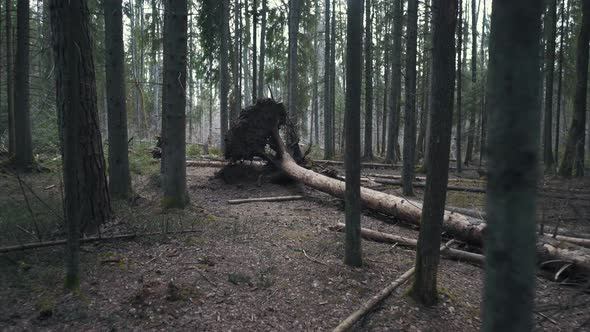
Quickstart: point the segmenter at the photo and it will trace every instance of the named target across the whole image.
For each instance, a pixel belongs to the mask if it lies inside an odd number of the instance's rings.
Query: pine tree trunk
[[[488,77],[489,133],[487,148],[488,152],[487,215],[488,222],[484,240],[484,249],[486,258],[483,315],[483,331],[531,331],[533,327],[532,317],[536,263],[535,255],[536,197],[538,173],[540,111],[538,107],[540,81],[538,77],[542,2],[535,0],[520,0],[508,2],[493,1]],[[518,149],[513,148],[518,141]]]
[[[455,36],[457,16],[457,0],[441,0],[433,9],[433,34],[431,99],[433,103],[430,113],[430,132],[427,144],[429,159],[427,170],[427,179],[422,210],[421,227],[419,235],[416,258],[414,283],[410,293],[415,300],[424,305],[434,305],[437,301],[437,271],[439,262],[442,222],[445,213],[446,191],[448,176],[450,146],[452,127],[455,68]],[[411,0],[409,4],[408,13],[414,12],[415,8]]]
[[[335,154],[336,150],[336,135],[337,131],[336,124],[336,0],[332,0],[332,6],[331,27],[330,39],[331,37],[330,45],[331,49],[330,54],[330,60],[329,65],[330,69],[330,73],[329,77],[330,81],[329,88],[330,86],[330,107],[331,117],[330,115],[331,123],[331,137],[330,135],[332,153]]]
[[[330,0],[325,0],[325,19],[324,33],[325,37],[324,56],[324,132],[324,159],[329,160],[334,157],[334,151],[333,138],[334,134],[333,127],[333,111],[331,108],[331,86],[330,88],[331,80],[330,76],[331,70],[331,61],[330,63],[331,55],[330,12]]]
[[[312,77],[313,83],[312,92],[312,109],[311,120],[310,137],[309,144],[312,145],[314,144],[319,146],[319,86],[318,78],[319,64],[318,60],[320,55],[319,53],[318,38],[318,28],[320,15],[319,14],[319,3],[317,0],[314,6],[315,12],[315,16],[314,18],[315,22],[313,34],[313,53],[315,58],[312,62]]]
[[[103,5],[105,21],[105,44],[106,88],[108,115],[108,146],[109,150],[108,161],[109,181],[111,193],[114,198],[129,198],[131,194],[131,179],[129,170],[127,122],[124,55],[122,8],[121,0],[103,0]]]
[[[229,122],[232,123],[237,119],[241,110],[241,95],[240,84],[239,65],[240,59],[239,44],[239,0],[234,0],[234,45],[232,66],[233,92],[233,103],[230,112]]]
[[[229,89],[228,56],[229,48],[228,44],[229,34],[229,0],[222,0],[221,4],[219,7],[221,11],[220,13],[221,17],[221,41],[219,73],[220,89],[220,142],[221,152],[225,151],[225,143],[224,139],[228,129],[228,99]]]
[[[250,43],[251,34],[250,31],[249,8],[249,4],[248,0],[244,0],[244,19],[246,23],[244,33],[243,31],[242,35],[247,37],[243,39],[242,61],[243,75],[244,84],[243,85],[244,96],[245,100],[244,101],[246,107],[253,103],[252,98],[250,87],[250,75],[249,66],[248,51]]]
[[[590,34],[590,0],[584,0],[582,3],[582,23],[577,41],[576,60],[576,83],[574,101],[574,113],[571,122],[567,138],[565,152],[559,170],[559,175],[568,177],[572,175],[572,171],[576,170],[574,175],[580,177],[584,175],[584,153],[586,117],[588,66],[588,57]]]
[[[364,144],[364,160],[373,160],[373,129],[372,131],[373,123],[373,82],[372,43],[372,30],[371,7],[371,0],[366,0],[365,4],[366,8],[365,47],[365,121]]]
[[[266,40],[267,8],[267,0],[262,0],[262,18],[261,27],[260,50],[260,60],[258,76],[258,90],[257,94],[258,98],[263,98],[265,94],[264,91],[264,78],[265,64]]]
[[[346,102],[345,111],[346,121],[345,164],[346,174],[345,197],[345,216],[346,226],[344,263],[351,266],[362,266],[360,223],[361,200],[360,195],[360,179],[361,167],[360,163],[361,151],[360,127],[362,72],[362,26],[363,0],[349,0],[347,8],[346,78]],[[366,5],[370,6],[370,1],[368,0]]]
[[[258,11],[257,0],[253,0],[252,9],[252,23],[253,27],[252,38],[252,100],[255,104],[258,97],[257,95],[257,69],[258,71],[257,64],[257,23]]]
[[[548,7],[546,23],[546,29],[547,33],[546,42],[546,69],[545,92],[545,103],[543,141],[543,156],[546,173],[547,172],[553,173],[554,161],[552,150],[552,129],[553,125],[552,120],[553,98],[555,52],[557,11],[557,0],[548,0]]]
[[[159,131],[159,99],[160,83],[159,85],[160,70],[158,50],[159,48],[156,40],[160,38],[159,21],[159,10],[156,3],[156,0],[152,0],[152,11],[153,19],[154,23],[152,29],[152,78],[153,108],[152,112],[153,114],[153,130],[156,136]]]
[[[471,5],[472,19],[471,30],[472,34],[471,61],[471,103],[469,111],[469,122],[468,139],[464,164],[469,165],[473,159],[473,155],[475,142],[476,123],[477,93],[477,23],[476,0],[472,0]]]
[[[287,98],[288,116],[292,124],[298,129],[299,117],[297,110],[297,80],[298,82],[297,67],[298,62],[297,55],[297,46],[299,22],[300,10],[300,0],[291,0],[289,1],[288,48],[288,61]],[[287,144],[294,143],[288,141]]]
[[[10,8],[12,8],[10,0],[6,0],[5,5],[5,18],[6,52],[6,69],[7,77],[6,81],[7,93],[8,135],[9,151],[9,155],[14,155],[16,147],[15,138],[14,111],[14,77],[13,64],[12,35],[11,12]]]
[[[556,161],[559,157],[560,133],[560,123],[562,100],[563,102],[562,94],[564,51],[564,42],[566,31],[568,30],[569,16],[569,9],[571,2],[568,2],[567,15],[565,11],[564,4],[565,0],[561,0],[561,13],[562,17],[560,31],[560,40],[558,64],[558,76],[557,99],[557,104],[555,120],[556,123],[555,128],[555,136],[554,157]]]
[[[418,132],[417,145],[417,156],[416,161],[422,158],[425,162],[425,153],[426,148],[425,143],[429,106],[430,69],[431,58],[429,54],[430,42],[429,24],[430,20],[430,1],[425,1],[424,17],[422,62],[423,66],[422,75],[421,109],[420,116],[420,126]]]
[[[29,90],[29,0],[17,0],[17,38],[15,84],[15,95],[14,124],[15,146],[14,163],[16,167],[24,169],[31,166],[33,162],[32,138],[31,129]]]
[[[462,87],[463,65],[462,48],[464,47],[463,42],[463,0],[459,0],[459,14],[457,34],[458,45],[457,48],[457,69],[456,82],[457,86],[456,101],[457,114],[456,129],[456,172],[461,175],[462,171],[462,126],[463,122],[462,117]]]
[[[188,9],[186,0],[165,0],[164,43],[164,98],[163,102],[164,108],[162,114],[164,119],[162,127],[163,134],[162,149],[162,186],[163,190],[162,207],[167,208],[184,208],[189,199],[186,184],[186,116],[185,112],[186,104],[187,50],[187,25]],[[226,51],[225,64],[225,70],[227,73],[227,53]],[[229,28],[226,18],[224,27]],[[227,51],[227,39],[225,39],[226,49]],[[224,4],[229,5],[228,0]],[[224,8],[228,10],[229,6]]]
[[[404,194],[408,196],[413,196],[413,188],[412,184],[415,172],[416,123],[416,76],[417,18],[418,0],[408,0],[406,52],[405,96],[404,140],[403,157],[403,168],[402,172],[403,190]]]
[[[71,289],[78,289],[80,280],[79,257],[79,240],[81,233],[94,233],[102,222],[111,216],[110,198],[106,175],[106,170],[98,119],[95,73],[87,3],[83,0],[74,0],[68,1],[50,0],[51,24],[56,75],[57,102],[60,122],[65,200],[64,206],[67,234],[67,243],[65,252],[66,272],[66,288]]]
[[[391,80],[392,80],[389,98],[389,111],[388,134],[386,158],[387,162],[396,162],[401,158],[397,153],[398,138],[399,134],[400,110],[401,79],[402,75],[401,70],[401,42],[403,23],[403,4],[402,0],[394,0],[393,19],[394,20],[392,33],[393,37],[392,65],[391,72]]]

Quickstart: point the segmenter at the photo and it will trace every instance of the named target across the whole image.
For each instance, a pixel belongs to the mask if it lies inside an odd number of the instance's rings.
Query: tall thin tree
[[[228,44],[229,34],[229,0],[222,0],[220,6],[218,6],[219,10],[220,26],[220,36],[219,75],[220,92],[219,96],[220,104],[220,134],[221,132],[220,142],[221,150],[225,152],[225,143],[224,139],[228,129],[228,101],[229,87],[228,58],[229,48]]]
[[[261,29],[260,46],[260,56],[258,78],[258,82],[257,86],[258,88],[257,95],[259,98],[263,98],[265,94],[264,95],[264,90],[265,78],[264,78],[266,55],[266,32],[267,26],[266,28],[267,22],[267,0],[262,0],[262,11],[261,26],[260,31]]]
[[[559,170],[561,176],[570,176],[575,169],[575,176],[584,176],[584,155],[586,115],[587,97],[588,63],[588,58],[590,34],[590,0],[582,0],[582,21],[580,31],[577,39],[576,62],[576,82],[574,100],[574,110],[566,142],[566,148]]]
[[[446,193],[448,177],[450,144],[451,139],[455,70],[455,32],[457,17],[457,0],[434,0],[432,10],[433,14],[432,63],[432,78],[430,91],[432,103],[429,114],[430,122],[427,146],[429,158],[429,164],[427,168],[427,181],[425,189],[421,225],[417,247],[414,282],[409,295],[423,305],[434,305],[437,301],[437,272],[439,261],[442,224],[446,199]]]
[[[14,119],[15,140],[14,161],[15,165],[19,168],[28,168],[33,162],[32,133],[31,133],[29,77],[29,16],[30,9],[28,0],[17,0],[17,41],[15,75],[15,91],[17,91],[15,100]]]
[[[417,20],[418,0],[408,0],[407,21],[406,55],[405,92],[405,104],[403,162],[402,181],[404,194],[409,196],[413,195],[413,183],[415,171],[416,128],[416,61],[417,49]]]
[[[464,47],[463,42],[463,0],[459,0],[459,13],[457,35],[457,70],[456,83],[457,87],[456,98],[457,119],[456,124],[456,171],[458,174],[462,173],[462,126],[463,122],[462,117],[462,91],[463,93],[462,85],[463,67],[462,48]]]
[[[532,317],[536,264],[535,255],[536,193],[537,186],[540,130],[540,111],[538,107],[540,98],[539,61],[542,1],[533,0],[514,0],[510,1],[493,1],[491,23],[488,81],[489,131],[487,149],[487,172],[488,176],[486,206],[488,225],[484,236],[485,266],[485,277],[483,315],[483,331],[531,331],[533,327]]]
[[[95,232],[100,224],[111,215],[110,198],[107,183],[106,170],[98,119],[96,84],[88,6],[85,0],[72,0],[68,1],[50,0],[50,8],[53,51],[56,73],[56,96],[61,132],[60,136],[63,165],[64,193],[65,193],[64,214],[67,232],[67,241],[65,253],[66,278],[65,287],[74,291],[80,287],[80,273],[79,240],[82,233]]]
[[[389,108],[388,135],[386,153],[386,160],[389,162],[399,161],[398,146],[400,107],[401,81],[402,74],[401,71],[401,50],[403,22],[403,0],[394,0],[393,5],[393,28],[392,35],[393,40],[391,78],[391,86],[389,94]]]
[[[545,168],[545,172],[553,173],[554,161],[552,147],[552,135],[553,123],[552,119],[553,111],[553,95],[555,60],[557,9],[557,0],[548,0],[547,16],[545,29],[547,34],[546,39],[546,66],[545,89],[545,107],[544,118],[543,141],[543,156]]]
[[[324,109],[324,159],[328,160],[334,158],[334,149],[333,138],[334,134],[333,129],[333,113],[331,109],[330,93],[331,91],[330,85],[331,81],[330,76],[331,71],[330,60],[331,56],[330,33],[330,0],[325,0],[324,19],[324,35],[325,39],[324,48],[324,101],[323,105]]]
[[[254,104],[258,98],[257,93],[257,70],[258,72],[257,63],[257,27],[258,11],[257,0],[253,0],[252,7],[252,23],[253,27],[252,36],[252,98]]]
[[[360,176],[361,170],[360,159],[361,155],[360,128],[362,65],[362,24],[363,0],[349,0],[347,8],[347,32],[346,55],[346,100],[345,111],[346,121],[345,164],[346,174],[345,197],[345,219],[346,223],[345,246],[345,254],[344,261],[346,265],[357,266],[362,266],[360,227]]]
[[[239,7],[239,0],[234,0],[234,32],[233,55],[232,63],[233,95],[233,100],[232,107],[230,110],[229,122],[231,123],[236,120],[240,112],[241,108],[241,100],[240,77],[239,70],[240,54],[239,50],[240,46],[239,37],[240,33],[239,24],[239,16],[240,12]]]
[[[372,37],[371,0],[365,0],[365,45],[365,121],[364,144],[364,159],[369,161],[373,159],[373,111],[373,80]]]
[[[165,0],[164,37],[164,70],[163,83],[164,91],[163,110],[162,115],[164,119],[162,126],[163,137],[162,146],[162,186],[163,190],[162,207],[167,208],[184,208],[189,200],[186,184],[186,116],[185,111],[187,99],[186,83],[187,79],[187,23],[188,11],[187,0]]]
[[[472,162],[475,142],[476,122],[477,94],[477,27],[478,15],[477,11],[476,0],[471,0],[471,32],[472,36],[471,59],[471,101],[469,109],[469,126],[466,151],[464,164],[467,165]]]
[[[8,125],[8,129],[9,155],[15,155],[15,138],[14,115],[14,80],[12,38],[12,20],[10,7],[12,9],[11,0],[6,0],[5,5],[5,30],[6,40],[5,44],[6,60],[6,75],[7,77],[6,82]]]
[[[128,149],[127,116],[126,104],[125,73],[123,33],[122,4],[121,0],[103,0],[103,5],[105,24],[105,46],[106,86],[108,117],[108,129],[109,151],[108,160],[109,182],[112,196],[118,198],[129,198],[131,194],[131,180],[129,168]]]

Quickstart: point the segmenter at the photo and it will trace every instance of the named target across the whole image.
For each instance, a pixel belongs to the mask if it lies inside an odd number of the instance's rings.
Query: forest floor
[[[80,294],[63,293],[63,246],[0,255],[0,331],[40,330],[56,331],[73,330],[101,331],[130,330],[198,330],[277,331],[330,330],[372,296],[414,265],[415,251],[396,246],[363,241],[363,268],[351,268],[343,264],[343,235],[327,228],[344,220],[343,201],[296,184],[257,183],[255,175],[231,185],[213,176],[218,169],[189,167],[187,179],[191,203],[186,210],[165,212],[160,209],[157,177],[148,172],[134,176],[134,187],[140,196],[131,204],[115,203],[116,219],[104,226],[103,236],[122,233],[191,230],[191,233],[139,237],[134,240],[103,242],[84,245],[81,257],[83,274]],[[480,329],[483,277],[482,267],[442,258],[439,273],[440,303],[432,308],[420,307],[404,295],[410,284],[404,285],[355,326],[356,331],[475,331]],[[60,238],[60,187],[59,172],[21,175],[23,189],[13,174],[0,174],[0,246],[36,241],[37,234],[45,234],[43,240]],[[535,328],[541,331],[590,331],[590,298],[587,281],[575,279],[554,282],[540,276],[536,280]],[[563,220],[559,226],[590,234],[590,201],[576,199],[572,193],[569,198],[541,197],[539,204],[541,220]],[[364,211],[362,227],[417,239],[417,230],[396,220]],[[448,205],[482,210],[485,195],[476,193],[448,192]],[[274,196],[304,194],[305,200],[282,202],[262,202],[228,206],[227,199]],[[569,188],[590,188],[590,178],[574,181],[547,179],[547,185],[554,189],[569,192]],[[401,196],[399,187],[378,186],[380,190]],[[367,169],[364,173],[396,174],[400,171]],[[476,171],[470,171],[465,177],[477,178]],[[475,185],[472,181],[458,182],[464,185]],[[417,188],[417,199],[421,198],[422,190]]]

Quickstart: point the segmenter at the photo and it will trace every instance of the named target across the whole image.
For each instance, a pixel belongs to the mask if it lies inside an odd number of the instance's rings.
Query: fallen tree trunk
[[[187,160],[186,162],[186,166],[189,167],[209,167],[220,168],[225,166],[229,163],[225,161],[205,160]]]
[[[417,245],[417,240],[396,235],[372,230],[365,228],[361,228],[361,236],[362,238],[376,242],[392,244],[398,244],[404,246],[415,248]],[[482,255],[452,248],[447,248],[442,254],[451,259],[455,260],[466,261],[482,265],[484,262],[484,256]],[[345,224],[341,223],[329,227],[329,229],[334,231],[343,232],[345,228]]]
[[[227,200],[228,204],[239,204],[255,202],[278,202],[287,201],[300,200],[304,198],[304,196],[296,195],[292,196],[285,196],[269,197],[255,198],[241,199]]]
[[[239,160],[251,160],[255,155],[271,161],[287,175],[296,180],[310,187],[339,198],[344,198],[345,188],[344,182],[321,175],[299,165],[290,155],[279,133],[279,128],[286,123],[286,111],[283,105],[272,100],[258,100],[256,105],[245,110],[240,115],[240,121],[233,125],[226,138],[226,158],[234,161]],[[361,187],[361,201],[364,207],[420,226],[422,204],[405,198],[387,194],[367,188]],[[447,234],[472,244],[482,245],[485,222],[481,219],[445,210],[443,221],[443,226]],[[577,246],[568,244],[566,249],[557,245],[558,240],[547,237],[541,237],[538,248],[538,255],[549,259],[573,262],[577,267],[590,272],[590,250]],[[274,155],[267,153],[267,147],[275,151]]]
[[[353,325],[376,306],[389,296],[392,292],[407,281],[414,273],[415,269],[413,266],[401,276],[367,301],[361,305],[361,308],[354,312],[344,320],[335,328],[334,327],[333,332],[341,332],[349,330]],[[452,240],[440,247],[441,253],[454,241]]]

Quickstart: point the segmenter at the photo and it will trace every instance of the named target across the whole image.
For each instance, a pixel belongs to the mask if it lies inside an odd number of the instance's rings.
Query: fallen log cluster
[[[257,144],[249,146],[250,154],[245,156],[243,150],[232,151],[230,147],[226,152],[226,157],[232,160],[244,159],[249,160],[255,156],[262,156],[276,165],[288,176],[312,188],[339,198],[344,198],[345,188],[345,182],[324,176],[298,165],[289,153],[279,133],[280,126],[284,121],[286,113],[283,105],[270,100],[256,103],[253,109],[249,109],[241,112],[251,112],[247,117],[241,114],[240,118],[248,118],[249,121],[242,121],[239,126],[233,126],[229,136],[233,141],[248,142],[253,142]],[[364,207],[420,226],[422,204],[405,198],[387,194],[361,186],[361,200]],[[580,270],[590,271],[590,249],[585,248],[571,243],[570,239],[566,242],[546,236],[540,236],[537,245],[537,253],[539,258],[546,260],[557,260],[571,263]],[[483,235],[486,225],[484,220],[451,211],[445,211],[443,222],[443,226],[448,235],[453,236],[468,243],[479,245],[483,245]],[[274,151],[274,155],[266,152],[267,146]],[[256,137],[241,137],[251,135]]]

